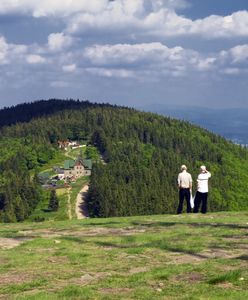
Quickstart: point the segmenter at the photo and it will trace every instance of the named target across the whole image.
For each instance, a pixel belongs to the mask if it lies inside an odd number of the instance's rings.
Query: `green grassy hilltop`
[[[213,213],[205,215],[166,215],[100,219],[92,219],[64,221],[48,221],[41,223],[28,223],[2,224],[0,231],[0,299],[109,299],[235,299],[239,300],[248,299],[247,287],[248,283],[248,212],[243,212]]]

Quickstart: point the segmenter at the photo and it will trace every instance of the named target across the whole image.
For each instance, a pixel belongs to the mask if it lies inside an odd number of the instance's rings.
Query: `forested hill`
[[[15,124],[21,122],[29,122],[31,119],[43,116],[47,116],[66,109],[72,109],[92,107],[95,105],[89,101],[85,101],[63,100],[63,101],[56,99],[51,99],[48,101],[44,100],[34,101],[36,102],[18,104],[18,105],[10,107],[6,107],[0,110],[0,127]],[[107,104],[104,105],[107,106]]]
[[[20,122],[14,125],[2,127],[0,140],[1,144],[0,155],[0,220],[5,221],[23,220],[28,216],[42,197],[42,193],[37,182],[35,174],[31,179],[30,174],[34,174],[38,167],[53,158],[57,148],[57,140],[71,139],[86,140],[97,146],[108,164],[94,164],[91,179],[88,206],[91,215],[100,217],[150,214],[171,213],[175,212],[177,204],[177,192],[176,179],[181,163],[187,164],[195,180],[200,165],[205,164],[212,173],[210,185],[209,209],[213,211],[224,210],[243,210],[248,208],[248,177],[247,173],[248,165],[248,154],[247,150],[228,142],[221,137],[193,125],[154,114],[141,112],[131,109],[107,105],[101,105],[75,101],[64,102],[59,100],[51,100],[43,104],[51,107],[49,114],[42,115],[39,110],[41,106],[33,104],[25,104],[26,112],[32,107],[32,117],[23,115],[21,119],[17,117],[14,123]],[[11,115],[16,108],[12,108],[8,110]],[[24,122],[25,118],[30,121]]]

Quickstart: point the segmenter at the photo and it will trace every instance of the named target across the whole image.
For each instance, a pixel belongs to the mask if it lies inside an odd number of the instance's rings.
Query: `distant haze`
[[[200,126],[213,132],[219,134],[228,139],[236,143],[241,144],[248,145],[248,109],[240,109],[236,108],[230,109],[212,109],[199,107],[162,105],[158,104],[152,104],[154,105],[139,107],[140,109],[153,112],[164,115],[183,120],[185,120]]]

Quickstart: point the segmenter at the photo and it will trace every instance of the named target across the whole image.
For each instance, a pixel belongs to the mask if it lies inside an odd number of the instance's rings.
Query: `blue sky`
[[[62,0],[0,0],[0,107],[38,99],[61,98],[87,99],[92,101],[142,107],[148,106],[154,103],[166,105],[199,106],[214,108],[231,107],[248,107],[248,0],[137,0]]]

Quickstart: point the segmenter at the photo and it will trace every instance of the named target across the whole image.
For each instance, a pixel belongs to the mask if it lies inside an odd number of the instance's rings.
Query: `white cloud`
[[[66,48],[71,46],[73,42],[73,41],[72,37],[68,36],[67,36],[63,33],[53,33],[48,36],[48,48],[52,51],[60,51]]]
[[[229,75],[238,75],[244,73],[245,75],[248,71],[248,44],[243,44],[245,45],[238,45],[230,49],[226,50],[220,52],[219,57],[220,66],[224,69],[222,73]]]
[[[93,67],[91,68],[86,68],[86,71],[94,75],[105,77],[126,78],[136,78],[135,72],[130,70],[124,69],[117,69],[101,68],[97,68]]]
[[[187,55],[186,51],[181,47],[168,48],[168,47],[158,42],[156,43],[128,44],[106,45],[95,45],[91,47],[86,48],[84,52],[84,56],[90,60],[92,64],[97,65],[124,65],[122,64],[130,65],[134,65],[146,62],[150,64],[154,64],[164,62],[164,63],[170,61],[174,63],[183,59],[185,55]]]
[[[72,72],[76,70],[76,64],[72,64],[68,65],[64,65],[62,68],[63,71],[66,72]]]
[[[0,14],[16,14],[31,15],[34,17],[65,17],[75,13],[82,12],[97,13],[101,11],[106,7],[108,0],[74,0],[76,1],[68,0],[41,0],[1,0],[0,5]]]
[[[121,77],[121,76],[140,79],[149,78],[151,74],[158,78],[165,76],[168,77],[180,77],[200,73],[210,73],[221,76],[221,74],[232,75],[238,75],[243,73],[247,73],[248,67],[248,45],[242,45],[210,55],[200,53],[190,49],[185,49],[181,47],[174,47],[170,48],[161,43],[144,43],[140,44],[127,44],[105,45],[96,45],[86,48],[84,52],[84,58],[86,58],[90,66],[87,70],[99,76],[112,77]]]
[[[16,62],[23,59],[23,55],[25,55],[27,51],[28,47],[24,45],[19,45],[8,43],[5,38],[6,37],[0,36],[0,65],[7,64],[8,64],[14,61]]]
[[[246,61],[248,64],[248,44],[244,45],[239,45],[230,49],[229,53],[230,53],[233,59],[233,63],[238,63]]]
[[[239,68],[225,68],[223,71],[224,74],[229,75],[239,75],[241,72]]]
[[[200,59],[197,66],[197,68],[201,71],[205,71],[209,70],[213,68],[217,59],[214,57],[208,57],[210,58]]]
[[[26,59],[27,63],[30,64],[42,64],[46,62],[46,59],[43,57],[39,55],[35,54],[31,54],[27,56]]]
[[[132,34],[139,35],[167,37],[174,36],[189,35],[187,36],[196,35],[206,38],[232,38],[235,36],[248,37],[248,10],[234,12],[233,14],[225,16],[212,15],[201,19],[193,20],[177,13],[177,9],[188,6],[188,2],[184,0],[116,0],[112,1],[106,0],[51,0],[0,0],[0,14],[4,15],[11,14],[24,15],[36,17],[59,18],[66,22],[67,26],[66,33],[75,34],[84,34],[90,32],[99,32],[122,34],[127,36]]]
[[[243,36],[248,37],[248,11],[239,11],[225,17],[213,15],[208,17],[204,19],[200,19],[193,22],[189,29],[189,33],[196,34],[200,34],[206,37],[211,38],[221,38],[228,37],[232,38],[235,36]]]
[[[4,37],[0,37],[0,65],[3,64],[4,64],[8,61],[6,61],[6,57],[8,52],[8,44],[7,44],[5,39]]]
[[[177,14],[170,4],[174,1],[144,0],[117,0],[109,3],[100,13],[79,13],[68,20],[68,26],[67,31],[72,34],[84,34],[88,32],[110,32],[118,34],[130,35],[141,35],[166,37],[186,35],[197,35],[206,38],[231,38],[234,36],[248,36],[248,11],[239,11],[227,16],[223,16],[213,15],[203,19],[193,20]]]
[[[50,84],[51,87],[56,88],[65,88],[69,86],[69,83],[65,81],[52,81]]]
[[[181,47],[168,48],[167,46],[160,43],[145,43],[141,44],[95,45],[85,49],[84,56],[87,59],[91,66],[90,71],[95,73],[96,75],[108,77],[128,77],[140,79],[149,78],[151,74],[159,78],[159,76],[168,76],[177,77],[186,75],[191,70],[199,71],[200,69],[199,65],[203,64],[203,59],[198,52],[192,50],[184,49]],[[205,65],[215,62],[211,58],[207,61],[206,59]],[[202,70],[204,69],[202,65]]]

